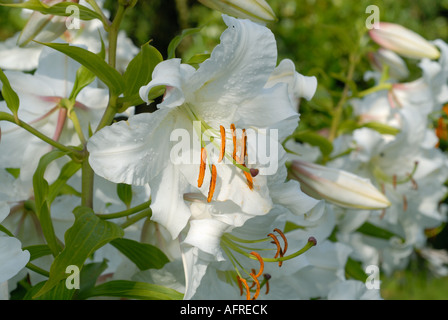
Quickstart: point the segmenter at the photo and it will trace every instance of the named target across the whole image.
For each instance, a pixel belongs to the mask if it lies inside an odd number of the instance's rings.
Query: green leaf
[[[65,191],[66,184],[69,179],[81,168],[81,164],[73,161],[70,161],[63,166],[58,177],[54,183],[49,187],[48,194],[47,198],[50,204],[54,201],[54,200],[60,193]],[[71,185],[67,187],[72,188]]]
[[[206,53],[208,54],[196,54],[191,57],[186,63],[187,64],[191,65],[196,68],[198,68],[199,65],[210,57],[210,54]]]
[[[367,222],[364,223],[364,224],[357,229],[357,231],[365,235],[386,240],[390,240],[392,238],[398,238],[402,239],[403,238],[389,231],[374,225],[374,224]]]
[[[50,163],[66,155],[66,153],[62,151],[57,150],[53,150],[43,156],[39,161],[38,166],[33,176],[33,184],[36,207],[38,211],[38,216],[43,203],[47,200],[49,189],[49,183],[45,180],[44,175],[47,168]]]
[[[120,227],[113,223],[100,219],[94,214],[92,209],[85,207],[79,207],[74,210],[75,220],[73,226],[68,229],[65,235],[65,248],[55,259],[51,266],[49,279],[42,288],[35,296],[39,296],[49,291],[63,279],[67,278],[66,270],[67,266],[74,265],[81,270],[84,263],[94,252],[106,244],[115,239],[123,237],[124,232]]]
[[[123,92],[125,87],[122,75],[115,69],[105,62],[106,61],[96,54],[85,49],[67,44],[53,43],[45,43],[37,42],[54,49],[68,56],[78,62],[90,71],[96,76],[114,93],[118,95]]]
[[[181,34],[177,36],[172,39],[168,46],[167,52],[168,54],[167,59],[170,59],[175,58],[176,55],[175,52],[178,46],[184,38],[190,35],[192,35],[201,31],[201,28],[190,28],[188,29],[184,29]]]
[[[138,242],[133,240],[122,238],[124,239],[117,239],[111,242],[111,244],[132,261],[140,270],[155,269],[159,269],[163,267],[169,260],[166,256],[161,250],[154,246],[149,244],[143,243]]]
[[[71,101],[75,101],[77,97],[81,90],[87,86],[95,80],[95,74],[89,70],[84,66],[82,66],[77,70],[76,75],[76,77],[74,85],[71,93],[69,97],[70,102]]]
[[[131,204],[133,195],[132,188],[132,186],[127,184],[122,183],[118,183],[120,184],[117,184],[117,194],[120,200],[125,204],[127,208],[129,208]]]
[[[38,166],[33,176],[33,186],[34,192],[36,213],[40,223],[46,241],[54,256],[56,256],[62,249],[58,239],[56,237],[51,217],[50,208],[51,203],[48,202],[49,183],[45,180],[44,175],[48,165],[54,161],[66,155],[66,153],[58,150],[53,150],[41,157],[39,161]]]
[[[361,263],[349,257],[346,264],[345,269],[345,271],[348,277],[357,280],[364,282],[366,281],[368,277],[364,270],[362,268]]]
[[[310,145],[319,147],[319,148],[321,152],[324,157],[330,154],[333,150],[333,146],[331,142],[326,138],[314,132],[307,130],[305,131],[300,131],[294,134],[294,138],[298,141],[310,144]]]
[[[40,12],[44,14],[49,14],[59,16],[70,16],[74,13],[66,9],[70,6],[76,6],[79,10],[79,19],[84,20],[101,19],[100,15],[94,11],[84,6],[77,3],[71,2],[64,2],[58,3],[52,6],[47,5],[38,0],[30,0],[25,2],[16,4],[6,3],[3,1],[0,2],[0,5],[4,6],[17,8],[28,9]]]
[[[41,282],[37,284],[32,288],[27,293],[22,300],[72,300],[74,294],[75,294],[76,290],[72,289],[68,289],[66,286],[65,280],[61,280],[50,290],[43,294],[37,297],[36,295],[45,285],[45,281]]]
[[[184,295],[175,290],[161,286],[147,283],[123,280],[113,280],[97,286],[79,296],[80,299],[84,299],[94,297],[116,297],[132,299],[147,300],[182,300]]]
[[[81,295],[94,287],[96,283],[98,278],[107,268],[107,260],[104,260],[100,263],[94,263],[86,264],[83,268],[80,273],[80,289],[78,295]]]
[[[152,78],[152,74],[154,69],[156,65],[163,61],[163,57],[159,51],[148,43],[147,43],[142,46],[140,51],[129,63],[123,76],[125,84],[125,90],[124,92],[126,97],[132,96],[138,93],[140,88],[150,82]]]
[[[32,246],[24,247],[23,250],[28,250],[30,254],[30,261],[32,261],[41,257],[44,256],[52,254],[52,252],[48,245],[30,245]]]
[[[15,91],[12,88],[9,81],[3,71],[0,68],[0,80],[3,85],[1,91],[8,108],[10,109],[14,116],[16,121],[18,121],[18,118],[17,113],[19,108],[20,102],[19,98]]]

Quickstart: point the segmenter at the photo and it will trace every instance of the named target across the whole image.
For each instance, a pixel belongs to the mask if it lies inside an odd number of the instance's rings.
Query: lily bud
[[[200,0],[198,1],[210,8],[221,12],[227,14],[240,18],[247,18],[253,21],[258,22],[267,22],[276,20],[275,14],[269,4],[264,0]]]
[[[437,59],[440,57],[440,53],[436,46],[431,43],[418,34],[398,24],[381,22],[383,23],[379,23],[379,28],[370,30],[369,32],[371,39],[384,48],[394,51],[404,57],[419,59],[426,58],[433,59]]]
[[[387,49],[381,48],[375,52],[370,53],[369,58],[374,68],[381,72],[386,65],[389,69],[389,74],[391,78],[400,80],[401,79],[406,79],[409,75],[409,71],[407,66],[405,62],[399,55],[392,51]]]
[[[17,46],[23,47],[27,45],[30,41],[35,40],[41,42],[50,42],[56,39],[64,33],[67,29],[66,23],[67,17],[63,16],[56,16],[47,14],[43,14],[35,10],[31,15],[25,26],[19,36],[17,42]],[[43,0],[42,3],[48,6],[52,6],[58,3],[67,2],[64,0]],[[78,2],[78,0],[70,0],[69,2]]]
[[[388,208],[391,204],[387,198],[371,183],[369,179],[362,178],[346,171],[327,167],[299,160],[293,160],[290,169],[290,177],[300,182],[302,191],[312,197],[319,199],[324,199],[333,204],[346,208],[372,210]]]

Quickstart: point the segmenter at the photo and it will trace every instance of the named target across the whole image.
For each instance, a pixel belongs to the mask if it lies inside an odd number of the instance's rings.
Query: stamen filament
[[[216,185],[216,181],[217,175],[216,166],[214,165],[212,165],[211,174],[211,179],[208,196],[207,201],[210,202],[212,200]]]

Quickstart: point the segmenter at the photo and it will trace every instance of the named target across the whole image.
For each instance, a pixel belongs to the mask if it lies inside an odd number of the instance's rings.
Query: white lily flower
[[[305,76],[301,74],[296,71],[294,63],[288,59],[283,59],[275,69],[271,75],[268,81],[267,87],[272,87],[278,83],[288,83],[288,88],[289,94],[294,106],[298,107],[300,102],[300,98],[304,98],[309,101],[314,95],[316,91],[317,87],[317,78],[313,76]]]
[[[0,300],[8,299],[8,285],[7,281],[16,275],[21,270],[22,270],[29,261],[30,257],[30,253],[26,250],[22,250],[22,243],[18,239],[7,235],[0,231]],[[9,206],[5,201],[1,201],[3,197],[0,192],[0,222],[1,224],[9,213]]]
[[[248,20],[238,20],[224,15],[223,19],[229,28],[221,35],[221,44],[214,49],[209,59],[203,62],[197,70],[175,59],[164,61],[156,66],[151,83],[139,89],[141,97],[148,102],[148,94],[154,87],[167,86],[163,101],[156,112],[136,115],[123,122],[102,129],[89,140],[90,164],[96,173],[111,181],[137,185],[149,183],[151,187],[153,219],[168,229],[175,239],[192,215],[184,200],[184,193],[199,193],[209,201],[232,201],[245,213],[252,215],[264,215],[272,208],[272,202],[266,182],[270,164],[278,165],[277,160],[264,165],[257,161],[253,164],[243,161],[257,154],[256,140],[263,136],[273,149],[282,152],[277,137],[262,134],[273,128],[279,137],[289,134],[297,127],[298,117],[289,99],[287,84],[280,83],[270,88],[264,88],[276,65],[277,56],[275,39],[269,29]],[[184,159],[172,158],[175,145],[169,138],[178,133],[188,135],[187,147],[181,149]],[[248,129],[246,146],[243,132],[245,128],[256,128],[257,132]],[[204,148],[210,156],[207,167],[203,156]],[[220,162],[214,150],[218,150],[224,160]],[[241,155],[242,149],[246,150],[247,158]],[[193,147],[189,144],[193,136]],[[203,144],[198,140],[201,135]],[[249,168],[255,169],[249,174]]]
[[[369,179],[362,178],[349,172],[319,165],[299,160],[293,160],[291,166],[291,177],[301,182],[302,190],[309,195],[319,199],[322,198],[337,205],[348,208],[369,209],[380,209],[387,208],[391,204],[387,198],[371,183]]]
[[[427,58],[432,59],[439,59],[440,53],[436,46],[435,46],[418,34],[411,30],[397,24],[382,22],[379,24],[379,28],[375,28],[369,31],[370,37],[377,43],[384,48],[391,50],[405,57],[417,59]]]
[[[238,18],[247,18],[252,20],[256,22],[267,22],[276,20],[275,14],[269,4],[264,0],[198,0],[203,4],[213,9],[221,12],[227,14],[234,16]]]
[[[12,87],[19,96],[20,102],[18,113],[19,118],[32,126],[44,134],[64,144],[71,145],[78,145],[80,141],[71,121],[67,117],[67,108],[60,106],[64,99],[68,99],[74,85],[76,72],[81,65],[66,56],[50,48],[46,48],[42,51],[38,68],[33,75],[16,71],[5,71]],[[2,122],[2,137],[0,145],[0,165],[4,168],[21,168],[20,178],[25,181],[30,181],[40,157],[51,150],[47,144],[16,125],[8,122]],[[95,126],[99,121],[108,103],[108,90],[96,87],[97,82],[95,80],[91,85],[87,86],[78,94],[74,108],[85,136],[88,136],[88,124]],[[10,113],[5,102],[0,102],[0,110]]]

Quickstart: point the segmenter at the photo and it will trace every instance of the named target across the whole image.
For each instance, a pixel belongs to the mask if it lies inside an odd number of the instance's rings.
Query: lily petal
[[[221,36],[221,42],[213,51],[209,59],[202,63],[185,88],[186,92],[195,92],[196,100],[203,102],[212,102],[223,106],[238,105],[244,101],[256,97],[264,86],[275,67],[277,60],[277,49],[274,36],[270,30],[260,25],[253,23],[248,20],[240,20],[224,15],[223,16],[224,21],[228,27]]]
[[[106,179],[116,183],[122,183],[138,185],[144,185],[161,172],[169,162],[170,156],[170,144],[166,132],[175,127],[176,119],[176,113],[170,113],[170,109],[163,108],[151,114],[145,113],[139,114],[130,118],[127,122],[121,121],[111,125],[102,129],[89,139],[87,147],[90,154],[89,161],[94,171],[99,175]]]

